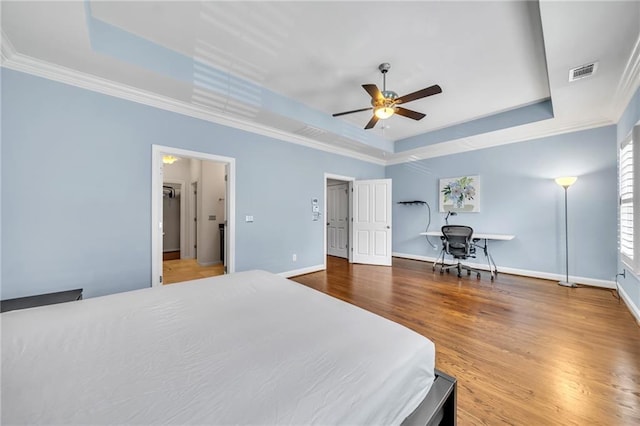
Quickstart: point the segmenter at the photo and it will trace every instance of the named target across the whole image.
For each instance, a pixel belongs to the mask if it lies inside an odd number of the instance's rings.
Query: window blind
[[[619,178],[620,186],[619,190],[620,198],[620,253],[627,258],[633,263],[635,255],[634,250],[634,171],[633,138],[631,136],[627,141],[623,142],[620,149],[620,174]]]

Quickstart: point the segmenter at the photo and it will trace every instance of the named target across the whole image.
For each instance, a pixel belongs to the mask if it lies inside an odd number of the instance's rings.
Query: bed
[[[264,271],[249,271],[224,276],[17,311],[2,313],[1,424],[423,424],[455,424],[455,379],[435,370],[435,348],[431,341],[398,324],[287,279]]]

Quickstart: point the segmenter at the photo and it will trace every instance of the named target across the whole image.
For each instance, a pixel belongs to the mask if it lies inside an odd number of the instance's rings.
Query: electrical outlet
[[[292,257],[292,261],[295,262],[297,261],[297,254],[293,254]]]
[[[245,222],[254,222],[254,217],[251,215],[247,215],[245,218]]]

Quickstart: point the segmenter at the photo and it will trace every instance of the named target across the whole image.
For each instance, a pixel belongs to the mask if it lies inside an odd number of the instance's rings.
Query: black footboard
[[[457,408],[456,391],[457,383],[456,379],[436,369],[435,372],[436,377],[432,386],[425,398],[409,417],[402,422],[402,426],[437,426],[435,425],[449,426],[457,424],[456,415]]]

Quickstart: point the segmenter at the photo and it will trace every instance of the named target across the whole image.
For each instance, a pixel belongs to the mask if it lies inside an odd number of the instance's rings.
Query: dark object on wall
[[[422,205],[427,204],[426,201],[416,200],[412,201],[401,201],[397,202],[397,204],[406,205]]]
[[[4,312],[35,307],[74,301],[82,299],[82,295],[83,289],[76,289],[65,291],[32,296],[17,298],[0,301],[0,312]]]
[[[427,225],[425,231],[428,233],[431,222],[431,210],[429,205],[426,201],[418,200],[415,200],[411,201],[401,201],[397,202],[397,204],[406,205],[426,205],[428,213],[428,220]],[[428,234],[426,237],[427,241],[431,247],[432,246],[435,250],[438,247],[433,243],[430,241]]]

